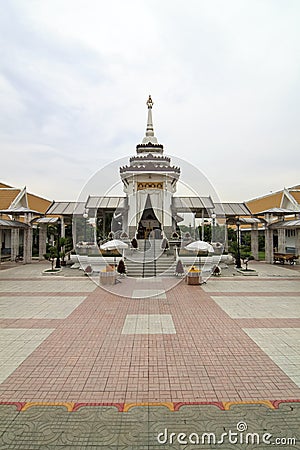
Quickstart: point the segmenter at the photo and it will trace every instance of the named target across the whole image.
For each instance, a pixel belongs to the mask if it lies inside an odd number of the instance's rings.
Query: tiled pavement
[[[284,268],[284,277],[278,275],[278,269],[261,265],[263,276],[255,279],[240,277],[210,279],[205,286],[188,286],[183,282],[161,295],[168,285],[163,279],[147,283],[137,282],[135,289],[126,289],[127,279],[115,287],[118,295],[102,290],[86,277],[41,277],[42,264],[33,264],[0,271],[0,393],[1,409],[0,448],[121,448],[191,448],[183,444],[156,445],[155,435],[167,427],[172,432],[194,432],[235,429],[238,422],[243,419],[254,433],[267,430],[275,436],[293,437],[299,428],[300,398],[299,362],[300,358],[299,337],[300,323],[297,301],[300,297],[300,271]],[[255,448],[228,443],[223,448]],[[216,448],[216,446],[190,445],[194,448]],[[145,290],[151,295],[160,292],[156,297],[147,297]],[[121,297],[126,292],[132,292],[131,297]],[[58,401],[64,406],[50,406]],[[229,410],[229,402],[236,402]],[[279,400],[290,402],[278,404]]]

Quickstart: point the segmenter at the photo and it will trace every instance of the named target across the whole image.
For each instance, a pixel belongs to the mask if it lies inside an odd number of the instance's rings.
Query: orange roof
[[[13,188],[9,186],[4,183],[0,182],[0,210],[8,209],[16,198],[21,192],[21,189]],[[48,209],[52,202],[42,197],[26,192],[27,198],[28,207],[33,210],[43,213]]]
[[[295,191],[297,190],[293,191],[295,190],[289,190],[289,192],[294,198],[297,202],[299,205],[300,203],[300,188],[299,190]]]
[[[3,188],[12,188],[12,186],[10,186],[4,183],[0,182],[0,189]]]
[[[0,188],[0,208],[1,210],[9,208],[9,207],[13,201],[17,196],[20,192],[20,189],[10,188]]]
[[[283,191],[279,191],[262,197],[251,200],[247,202],[246,203],[247,206],[253,214],[275,207],[280,207],[283,193]]]
[[[28,205],[29,208],[36,211],[43,213],[45,213],[47,209],[48,209],[52,202],[48,200],[41,197],[37,196],[33,194],[27,193]]]

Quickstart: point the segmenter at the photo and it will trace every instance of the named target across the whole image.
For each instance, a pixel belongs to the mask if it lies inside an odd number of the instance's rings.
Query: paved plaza
[[[220,437],[224,430],[235,430],[242,420],[251,432],[268,432],[277,437],[298,437],[298,444],[289,447],[299,448],[300,390],[300,267],[273,266],[253,262],[252,267],[258,271],[259,277],[246,277],[223,271],[221,278],[211,278],[203,286],[189,286],[181,279],[171,290],[169,280],[163,277],[147,281],[123,279],[109,293],[79,271],[64,269],[61,276],[41,276],[46,263],[1,265],[0,277],[0,448],[104,448],[108,449],[189,448],[270,448],[265,442],[257,447],[240,443],[213,444],[176,441],[178,433],[196,433],[213,432]],[[166,437],[169,432],[176,435]]]

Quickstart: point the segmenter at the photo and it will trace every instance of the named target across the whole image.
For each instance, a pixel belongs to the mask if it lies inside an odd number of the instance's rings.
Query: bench
[[[286,262],[287,262],[291,265],[295,264],[296,260],[297,258],[298,260],[298,255],[292,254],[294,253],[283,253],[275,252],[273,257],[274,259],[274,263],[278,263],[283,264]]]
[[[1,256],[0,262],[11,261],[11,255],[4,255],[6,254],[2,255]]]

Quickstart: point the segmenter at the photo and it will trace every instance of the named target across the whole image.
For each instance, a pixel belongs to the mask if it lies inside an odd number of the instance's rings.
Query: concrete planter
[[[54,269],[54,271],[51,271],[51,269],[47,269],[43,270],[42,275],[45,276],[57,276],[62,275],[62,269],[60,268],[58,269]]]
[[[245,276],[258,276],[258,274],[255,270],[251,269],[246,270],[238,269],[237,268],[237,272],[242,275]]]
[[[112,285],[116,284],[116,281],[117,275],[115,271],[109,271],[107,272],[100,272],[100,284],[103,285]]]

